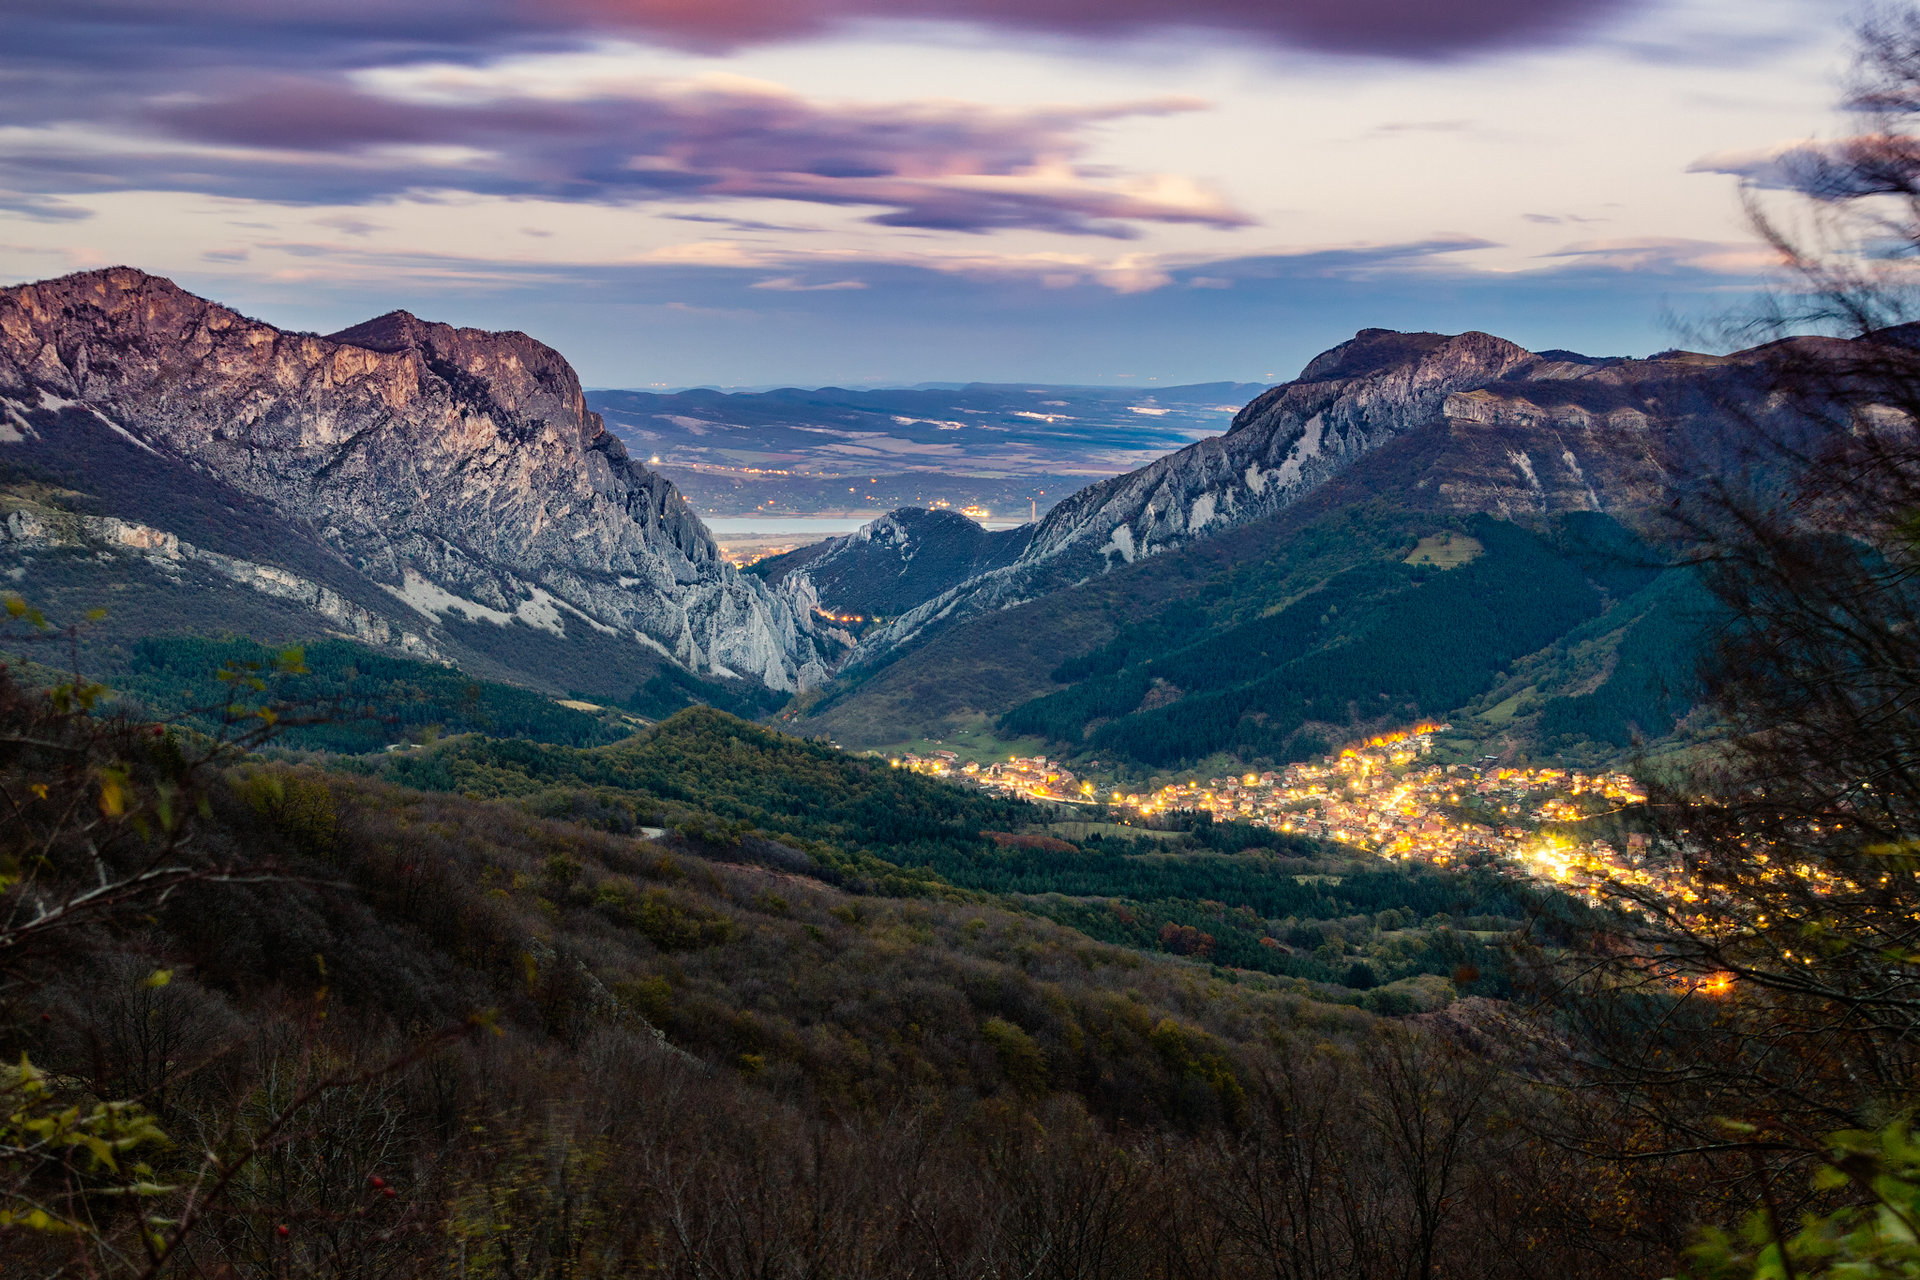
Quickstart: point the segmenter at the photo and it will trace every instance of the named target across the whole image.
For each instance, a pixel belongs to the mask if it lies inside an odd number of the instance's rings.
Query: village
[[[1407,730],[1377,736],[1310,763],[1293,763],[1282,769],[1171,783],[1149,793],[1105,788],[1042,755],[993,763],[961,762],[955,752],[909,753],[892,760],[893,765],[974,785],[991,792],[1045,802],[1102,807],[1123,822],[1150,825],[1197,813],[1342,844],[1384,858],[1448,866],[1483,857],[1515,864],[1529,874],[1575,888],[1601,877],[1648,884],[1647,837],[1638,832],[1576,843],[1555,828],[1645,802],[1645,789],[1625,773],[1503,766],[1491,757],[1471,765],[1430,763],[1435,735],[1451,726],[1423,723]]]

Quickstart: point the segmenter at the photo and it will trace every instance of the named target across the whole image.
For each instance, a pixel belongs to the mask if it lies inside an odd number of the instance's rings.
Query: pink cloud
[[[1127,36],[1171,28],[1199,29],[1330,51],[1430,59],[1468,50],[1558,40],[1599,19],[1632,7],[1629,0],[1280,0],[540,0],[536,7],[560,15],[611,24],[629,24],[659,37],[698,47],[723,48],[817,35],[860,19],[938,19],[1077,36]]]
[[[755,198],[881,209],[870,221],[889,226],[975,232],[1019,228],[1115,238],[1132,238],[1139,223],[1195,223],[1231,229],[1252,221],[1209,188],[1178,176],[1098,174],[1082,164],[1094,127],[1121,120],[1196,110],[1205,105],[1190,99],[1159,99],[1085,106],[998,108],[951,102],[848,104],[813,101],[777,86],[722,78],[625,84],[600,96],[564,99],[539,95],[512,80],[464,70],[460,94],[426,94],[413,80],[262,78],[192,102],[169,102],[146,109],[146,122],[179,140],[224,152],[192,159],[192,178],[203,189],[297,201],[355,203],[437,188],[615,203]]]

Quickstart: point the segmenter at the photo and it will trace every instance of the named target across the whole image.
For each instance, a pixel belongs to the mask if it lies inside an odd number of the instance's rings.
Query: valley
[[[0,0],[0,1164],[0,1278],[78,1280],[1920,1280],[1920,312],[1920,1],[1552,0],[528,3]]]
[[[1750,396],[1751,359],[1680,356],[1637,362],[1529,352],[1491,336],[1362,332],[1237,412],[1226,430],[1107,479],[1100,472],[1204,432],[1231,384],[1149,391],[973,386],[896,392],[595,394],[634,440],[712,466],[710,438],[765,446],[752,461],[859,487],[845,467],[855,440],[900,441],[922,481],[994,470],[1076,476],[1083,484],[1034,522],[989,528],[950,507],[898,507],[849,532],[735,568],[672,481],[628,455],[556,355],[519,336],[458,331],[399,313],[325,339],[275,333],[139,273],[111,271],[13,291],[7,403],[15,422],[7,542],[20,590],[73,613],[97,606],[89,556],[134,568],[96,637],[111,650],[113,628],[195,576],[222,578],[255,640],[334,634],[596,703],[665,709],[684,697],[777,716],[789,728],[866,750],[989,724],[1001,740],[1039,740],[1071,760],[1104,759],[1144,781],[1154,770],[1262,771],[1311,758],[1349,735],[1423,716],[1472,720],[1499,751],[1545,751],[1590,764],[1669,737],[1687,714],[1688,637],[1707,623],[1696,591],[1635,531],[1715,455],[1712,406]],[[180,337],[283,348],[302,372],[269,406],[199,423],[141,389]],[[240,403],[253,366],[199,364],[207,404]],[[337,424],[370,396],[399,397],[394,431],[352,434]],[[455,413],[486,426],[463,436],[429,426]],[[396,485],[440,497],[400,508]],[[749,510],[780,507],[770,488]]]
[[[752,1185],[770,1111],[797,1128],[774,1140],[793,1158],[829,1116],[955,1112],[939,1158],[966,1178],[998,1178],[1003,1156],[965,1156],[1017,1117],[1070,1115],[1094,1160],[1141,1159],[1119,1134],[1153,1135],[1154,1163],[1202,1168],[1225,1135],[1290,1133],[1274,1081],[1349,1054],[1376,1064],[1318,1091],[1367,1113],[1396,1079],[1380,1052],[1441,1053],[1421,1079],[1472,1082],[1503,1054],[1536,1075],[1558,1070],[1556,1053],[1509,1032],[1554,970],[1617,922],[1623,892],[1647,914],[1701,901],[1701,874],[1658,849],[1661,772],[1717,748],[1697,674],[1725,606],[1701,570],[1670,555],[1654,516],[1683,493],[1687,450],[1713,449],[1698,407],[1659,418],[1633,406],[1748,394],[1741,361],[1665,360],[1646,370],[1466,336],[1364,332],[1190,444],[1210,407],[1131,436],[1086,406],[1134,413],[1141,398],[1030,388],[1078,410],[1078,437],[1017,442],[1077,466],[1010,478],[1034,489],[1030,522],[916,502],[773,555],[732,555],[671,480],[613,439],[551,351],[396,314],[325,340],[256,327],[149,276],[111,271],[0,295],[0,388],[13,428],[0,449],[0,558],[12,589],[0,702],[29,751],[76,751],[97,762],[20,793],[68,815],[98,807],[134,877],[142,840],[187,853],[139,944],[194,975],[171,989],[198,1026],[256,1021],[297,1043],[330,1043],[273,1002],[304,989],[350,1037],[480,1015],[507,1048],[439,1050],[429,1077],[470,1138],[408,1137],[359,1177],[449,1179],[433,1202],[456,1205],[503,1177],[487,1123],[501,1071],[537,1094],[547,1073],[594,1080],[610,1060],[639,1096],[701,1083],[683,1139],[710,1145],[716,1116],[735,1115],[757,1136],[713,1166],[720,1183]],[[1549,1088],[1525,1082],[1468,1137],[1496,1183],[1553,1149],[1503,1138],[1508,1123],[1565,1124]],[[75,1062],[72,1036],[102,1038],[89,982],[35,973],[59,1011],[15,1036],[36,1060]],[[611,1215],[589,1233],[672,1264],[706,1247],[660,1245],[670,1212],[649,1208],[643,1247]],[[244,345],[286,348],[293,376],[192,355],[238,329]],[[595,1147],[628,1163],[655,1160],[673,1127],[657,1115]],[[548,1166],[528,1175],[610,1207],[628,1200],[602,1172]],[[1584,1156],[1539,1186],[1543,1222],[1600,1182]],[[189,411],[146,388],[149,370],[184,359],[204,401]],[[1727,999],[1734,980],[1720,969],[1656,981],[1663,999]],[[341,1210],[306,1190],[276,1210],[288,1237]],[[50,827],[73,902],[89,828]],[[648,408],[698,441],[744,411],[703,396],[700,430]],[[915,393],[988,404],[1031,417],[1004,388]],[[1103,479],[1124,440],[1174,451]],[[772,396],[792,416],[853,410],[837,397]],[[839,463],[788,444],[789,482]],[[1372,1158],[1344,1140],[1325,1154],[1350,1179]],[[393,1226],[354,1249],[433,1248]],[[1206,1197],[1180,1203],[1185,1222],[1229,1222]],[[741,514],[778,539],[808,517]],[[1076,485],[1042,513],[1037,489],[1066,473]],[[986,500],[933,467],[913,481]],[[759,511],[798,499],[792,484],[760,489]],[[872,392],[859,413],[905,405]]]

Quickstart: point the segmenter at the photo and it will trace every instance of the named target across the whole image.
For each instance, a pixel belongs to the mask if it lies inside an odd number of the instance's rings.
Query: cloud
[[[200,62],[244,53],[254,66],[281,62],[290,53],[329,65],[349,66],[380,50],[477,48],[584,35],[639,36],[682,47],[716,51],[831,34],[857,24],[894,21],[942,21],[1084,39],[1132,38],[1172,30],[1196,31],[1283,47],[1430,62],[1486,49],[1562,43],[1610,18],[1643,6],[1644,0],[503,0],[302,0],[296,5],[264,5],[255,0],[119,0],[0,0],[0,18],[16,51],[35,59],[89,56],[102,65],[150,66],[155,52],[172,49],[200,54]]]
[[[1475,121],[1468,119],[1388,122],[1374,127],[1373,133],[1383,135],[1410,133],[1465,133],[1473,131],[1476,127]]]
[[[1464,234],[1445,234],[1412,241],[1328,246],[1305,246],[1267,254],[1182,264],[1170,262],[1163,265],[1167,280],[1176,280],[1192,288],[1217,289],[1231,288],[1238,281],[1310,278],[1360,280],[1377,278],[1386,272],[1401,275],[1417,271],[1437,272],[1458,269],[1450,255],[1503,247],[1496,242]]]
[[[868,299],[895,295],[905,281],[947,278],[1021,291],[1104,290],[1124,295],[1153,293],[1165,289],[1212,291],[1268,287],[1273,281],[1370,283],[1472,272],[1452,255],[1500,246],[1472,237],[1451,236],[1399,243],[1304,248],[1255,256],[1228,257],[1153,253],[1011,252],[996,249],[988,242],[923,248],[899,243],[830,248],[803,243],[757,243],[717,240],[683,243],[612,258],[502,252],[484,257],[376,248],[356,240],[266,240],[253,245],[251,274],[291,279],[327,278],[336,285],[408,282],[410,287],[465,288],[474,283],[550,284],[568,280],[586,289],[612,278],[735,280],[730,289],[751,289],[763,295],[868,293]]]
[[[1809,167],[1818,167],[1830,161],[1835,154],[1834,145],[1805,139],[1761,148],[1752,148],[1712,153],[1693,161],[1686,172],[1735,176],[1755,185],[1770,188],[1798,189],[1800,182],[1798,173]]]
[[[337,230],[347,235],[357,237],[366,237],[385,229],[382,224],[347,214],[336,214],[315,219],[316,224]]]
[[[779,292],[806,292],[863,290],[869,287],[864,281],[853,279],[839,280],[825,283],[809,284],[794,276],[785,276],[766,279],[753,283],[749,288]]]
[[[115,120],[0,129],[0,173],[20,187],[182,190],[298,204],[365,204],[436,191],[612,204],[764,199],[877,210],[868,220],[887,227],[978,233],[1014,229],[1129,240],[1142,222],[1241,227],[1252,221],[1208,186],[1175,174],[1114,175],[1081,163],[1099,126],[1202,109],[1206,104],[1184,97],[1100,104],[1009,108],[948,101],[837,103],[806,98],[778,85],[736,77],[579,79],[555,78],[552,57],[474,66],[424,62],[337,75],[256,75],[188,97],[177,93],[131,105]]]
[[[1714,153],[1691,163],[1688,172],[1725,174],[1741,178],[1748,185],[1764,189],[1789,190],[1832,201],[1887,194],[1909,196],[1920,184],[1920,138],[1898,134],[1865,134],[1828,140],[1798,140],[1765,148]]]
[[[90,210],[49,195],[0,190],[0,210],[33,220],[47,222],[84,220],[93,216]]]
[[[1632,7],[1628,0],[1279,0],[689,0],[584,0],[558,6],[561,11],[588,12],[605,21],[627,23],[658,37],[704,48],[727,48],[821,34],[860,19],[945,20],[1079,37],[1110,38],[1183,28],[1324,51],[1429,60],[1478,49],[1558,41],[1597,21]]]
[[[823,229],[813,226],[769,223],[764,221],[693,213],[666,213],[663,217],[673,220],[719,225],[734,231],[774,233],[816,233]]]
[[[1578,242],[1542,256],[1572,264],[1625,272],[1702,273],[1742,276],[1759,275],[1779,265],[1778,255],[1764,245],[1752,241],[1728,242],[1662,237],[1639,237]]]

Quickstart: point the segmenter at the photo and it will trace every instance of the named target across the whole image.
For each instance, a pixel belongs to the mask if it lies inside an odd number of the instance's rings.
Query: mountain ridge
[[[1225,434],[1196,442],[1133,472],[1091,485],[1062,501],[1040,521],[1022,557],[932,597],[862,640],[848,666],[872,667],[954,625],[1268,517],[1299,502],[1363,457],[1422,430],[1446,431],[1451,453],[1413,480],[1400,499],[1463,513],[1483,511],[1506,518],[1544,516],[1561,511],[1643,512],[1662,501],[1672,480],[1653,440],[1699,419],[1701,382],[1750,363],[1755,352],[1723,357],[1678,353],[1641,360],[1588,357],[1557,350],[1541,354],[1480,331],[1451,335],[1368,329],[1310,361],[1299,378],[1267,390],[1241,410]]]
[[[1042,522],[1022,560],[957,585],[867,635],[825,695],[788,711],[795,727],[865,748],[990,732],[1008,743],[1043,730],[1051,749],[1114,759],[1151,705],[1195,694],[1164,662],[1188,645],[1265,636],[1262,621],[1363,565],[1414,591],[1368,596],[1380,638],[1392,610],[1438,604],[1419,584],[1450,581],[1450,565],[1419,566],[1418,549],[1429,536],[1470,536],[1469,521],[1483,515],[1541,537],[1602,589],[1606,641],[1565,634],[1503,671],[1491,651],[1469,662],[1450,636],[1422,635],[1381,667],[1458,667],[1446,698],[1418,671],[1391,672],[1424,714],[1468,716],[1505,749],[1573,749],[1565,734],[1585,735],[1595,759],[1616,755],[1635,732],[1659,739],[1687,709],[1686,699],[1598,674],[1622,644],[1655,658],[1666,683],[1684,682],[1697,592],[1677,580],[1632,601],[1569,532],[1575,516],[1624,546],[1671,531],[1664,518],[1700,484],[1767,465],[1752,449],[1760,437],[1816,447],[1815,435],[1845,423],[1807,420],[1773,391],[1777,376],[1811,360],[1840,369],[1872,352],[1839,340],[1793,339],[1723,356],[1677,350],[1642,359],[1528,351],[1489,335],[1404,335],[1373,329],[1309,362],[1307,377],[1269,390],[1240,412],[1231,431],[1069,498]],[[1223,703],[1191,738],[1278,759],[1318,735],[1334,740],[1409,714],[1405,698],[1382,686],[1360,703],[1314,711],[1294,747],[1273,731],[1233,728],[1235,709]],[[1157,637],[1101,692],[1067,667],[1139,633]],[[1277,688],[1237,712],[1250,723],[1289,724],[1306,701]],[[1344,638],[1365,638],[1341,620],[1284,652],[1306,672]],[[1272,485],[1273,455],[1301,459],[1321,470],[1303,485]],[[1257,463],[1268,492],[1245,501],[1246,475]],[[1135,539],[1130,562],[1114,549],[1143,527],[1157,534]],[[1167,724],[1196,712],[1193,704],[1154,715]],[[1231,502],[1216,485],[1240,487]]]
[[[809,601],[781,595],[724,564],[710,535],[668,480],[640,465],[587,407],[577,376],[560,354],[524,334],[458,329],[396,311],[325,337],[279,330],[133,268],[116,267],[0,290],[0,413],[11,446],[71,430],[73,415],[91,416],[153,458],[172,458],[268,504],[393,600],[393,615],[431,633],[453,619],[532,627],[558,635],[583,627],[715,675],[744,677],[789,692],[825,681],[839,646],[814,625]]]

